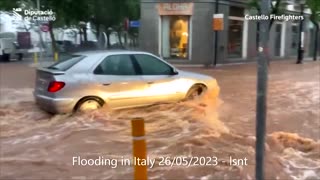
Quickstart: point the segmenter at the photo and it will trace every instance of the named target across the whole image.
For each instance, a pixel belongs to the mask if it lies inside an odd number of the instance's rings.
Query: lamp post
[[[267,100],[268,78],[268,64],[269,60],[268,49],[269,29],[270,23],[269,19],[260,21],[259,37],[259,41],[257,69],[257,83],[256,114],[256,163],[255,172],[256,180],[264,180],[264,164],[265,142],[266,125],[267,107]],[[271,0],[261,0],[260,7],[261,11],[261,15],[270,16],[270,10]]]
[[[303,60],[304,52],[304,29],[303,31],[304,25],[304,18],[300,21],[299,30],[299,34],[298,53],[297,60],[296,64],[301,64]],[[300,15],[303,16],[304,16],[304,6],[305,2],[303,1],[301,1],[300,4],[300,11],[301,9]]]
[[[213,66],[215,67],[217,63],[218,53],[218,31],[215,31],[214,36],[215,34],[214,47],[214,55]],[[216,15],[219,11],[219,0],[216,0],[215,3],[215,13]]]

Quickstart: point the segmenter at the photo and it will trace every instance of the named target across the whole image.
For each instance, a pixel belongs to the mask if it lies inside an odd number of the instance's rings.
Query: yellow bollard
[[[147,167],[146,165],[136,164],[136,159],[145,159],[146,161],[146,145],[145,138],[144,119],[142,118],[135,118],[131,120],[132,127],[133,145],[133,149],[134,169],[134,179],[137,180],[147,180]]]
[[[37,52],[34,52],[34,63],[37,64],[38,63],[38,59]]]
[[[56,51],[54,54],[54,61],[58,61],[58,57],[59,59],[58,54]]]

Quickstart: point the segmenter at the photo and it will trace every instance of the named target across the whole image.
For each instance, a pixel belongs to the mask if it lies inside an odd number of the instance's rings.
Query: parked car
[[[166,102],[175,102],[187,99],[191,99],[201,95],[206,90],[218,88],[217,81],[212,77],[180,70],[174,67],[160,58],[150,53],[121,50],[111,50],[109,51],[96,51],[77,53],[62,61],[60,61],[46,68],[38,68],[36,75],[36,84],[34,92],[35,99],[40,108],[48,112],[55,113],[68,113],[76,111],[85,111],[99,108],[106,104],[109,108],[114,109],[127,108],[143,106]]]

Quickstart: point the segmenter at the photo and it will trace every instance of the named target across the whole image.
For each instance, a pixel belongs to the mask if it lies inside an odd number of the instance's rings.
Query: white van
[[[16,32],[1,32],[0,35],[0,61],[10,61],[10,57],[17,55],[17,59],[20,60],[22,60],[23,56],[23,54],[27,53],[30,48],[32,48],[27,44],[32,44],[28,41],[30,41],[30,33],[26,32],[22,32],[22,35],[20,32],[14,33]],[[19,38],[17,37],[20,36]]]

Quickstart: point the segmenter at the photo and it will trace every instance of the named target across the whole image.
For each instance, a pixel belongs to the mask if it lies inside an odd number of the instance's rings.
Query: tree
[[[6,10],[4,11],[11,10],[14,8],[15,8],[19,7],[19,4],[20,0],[1,0],[0,3],[0,10]]]
[[[128,18],[131,20],[139,20],[140,18],[140,1],[138,0],[128,0],[128,8],[127,12],[128,14]],[[135,45],[138,32],[138,28],[129,28],[128,32],[129,36],[133,39],[134,46]]]
[[[111,44],[110,41],[110,34],[113,30],[117,31],[119,38],[120,43],[122,44],[121,37],[121,33],[120,33],[123,29],[123,23],[125,18],[129,18],[135,19],[139,17],[139,1],[137,0],[107,0],[109,1],[103,0],[93,0],[89,1],[91,10],[88,10],[92,12],[93,12],[91,20],[95,27],[97,36],[99,36],[101,30],[102,28],[106,32],[107,38],[107,44],[109,48]]]
[[[317,56],[319,41],[319,31],[320,13],[320,1],[318,0],[308,0],[307,3],[307,4],[311,11],[310,19],[313,24],[314,24],[315,28],[315,36],[314,49],[313,60],[315,61],[317,60]]]
[[[26,1],[20,0],[3,0],[1,1],[0,2],[0,10],[7,11],[11,11],[12,13],[13,8],[17,8],[22,6],[22,5],[30,3],[29,0],[24,0]],[[24,25],[27,32],[29,29],[29,27],[28,29],[24,23]]]
[[[49,27],[49,31],[52,44],[52,51],[56,53],[57,49],[55,38],[53,31],[54,27],[61,27],[70,26],[74,24],[78,24],[81,21],[88,22],[89,20],[89,16],[90,12],[86,10],[88,10],[88,2],[87,4],[85,0],[68,0],[64,1],[50,0],[44,0],[46,1],[41,1],[41,6],[43,10],[51,9],[55,14],[56,20],[54,21],[49,21],[48,23]]]
[[[45,10],[50,9],[55,13],[56,20],[48,22],[50,35],[52,42],[52,46],[54,53],[57,49],[56,48],[55,36],[54,38],[53,28],[59,27],[63,27],[78,26],[80,29],[80,33],[82,32],[84,36],[85,43],[87,40],[86,26],[84,24],[91,22],[95,26],[97,37],[100,33],[101,29],[104,29],[107,35],[108,44],[110,47],[110,39],[109,37],[112,29],[116,30],[120,36],[123,29],[123,21],[125,17],[136,19],[139,17],[139,0],[72,0],[59,1],[57,0],[41,0],[41,10]],[[35,10],[35,5],[37,2],[37,0],[1,0],[0,5],[1,9],[5,9],[9,10],[17,6],[19,2],[26,1],[31,2],[32,6]],[[78,23],[83,22],[82,26]]]
[[[271,9],[270,14],[273,14],[278,15],[282,12],[282,8],[281,4],[282,0],[275,0],[271,1],[271,0],[268,2]],[[248,4],[249,8],[252,8],[256,10],[257,11],[257,15],[261,15],[262,14],[261,11],[260,0],[251,0]],[[256,42],[256,47],[258,50],[259,43],[260,33],[259,35],[260,29],[260,22],[257,22],[256,27],[257,25]],[[269,32],[274,22],[274,19],[271,19],[270,22],[268,30]]]
[[[87,24],[90,20],[92,13],[89,8],[90,4],[88,4],[88,1],[84,0],[68,0],[64,5],[62,11],[63,9],[63,13],[65,25],[69,26],[72,25],[79,25],[80,31],[82,30],[85,44],[87,43]],[[81,22],[82,22],[82,24],[78,24]]]
[[[270,14],[273,14],[278,15],[282,13],[283,13],[283,6],[281,6],[281,4],[283,0],[271,0],[273,1],[269,1],[269,5],[271,8]],[[257,10],[257,14],[260,15],[261,15],[261,11],[260,0],[251,0],[248,5],[249,5],[249,8],[253,8],[253,9]],[[270,30],[274,22],[274,19],[271,19],[269,25],[269,30]]]
[[[121,20],[121,17],[119,17],[122,12],[123,7],[121,7],[122,2],[124,1],[112,0],[107,0],[109,1],[101,0],[91,0],[90,2],[91,6],[90,7],[92,12],[93,12],[91,21],[94,25],[96,29],[97,35],[98,37],[102,28],[106,32],[107,38],[107,42],[109,48],[110,46],[110,38],[111,28],[114,26],[119,24]]]

